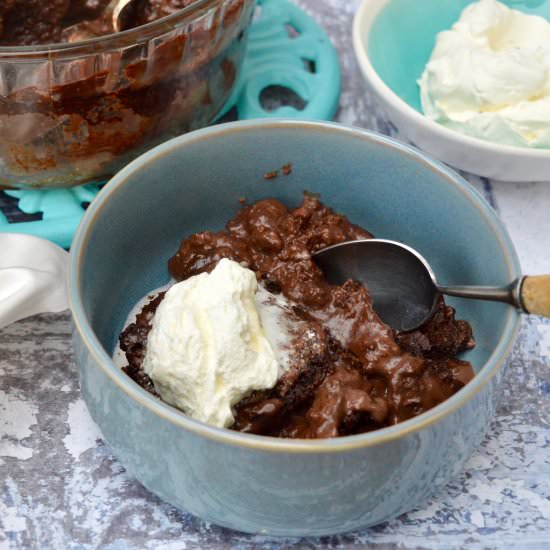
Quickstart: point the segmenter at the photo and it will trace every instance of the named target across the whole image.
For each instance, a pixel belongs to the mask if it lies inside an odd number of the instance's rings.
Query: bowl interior
[[[388,0],[385,4],[374,21],[368,35],[363,38],[371,64],[379,76],[392,91],[417,111],[422,112],[417,81],[421,75],[434,47],[436,35],[443,30],[449,29],[459,17],[461,12],[473,0],[423,0],[415,3],[410,0]],[[499,0],[510,7],[526,13],[539,15],[550,19],[550,0]],[[376,4],[385,2],[372,2]]]
[[[249,122],[206,129],[171,141],[146,154],[119,173],[99,195],[88,211],[78,234],[73,251],[73,293],[82,304],[81,310],[103,348],[110,356],[128,312],[143,295],[168,281],[167,261],[175,252],[181,239],[196,231],[220,229],[240,209],[239,199],[244,197],[250,202],[273,196],[290,206],[299,205],[304,190],[319,193],[324,202],[381,237],[402,241],[418,249],[430,261],[441,283],[474,284],[505,284],[518,275],[517,259],[507,237],[490,208],[465,182],[441,165],[433,165],[411,149],[366,132],[326,124]],[[503,335],[509,333],[517,318],[513,310],[504,305],[462,300],[454,300],[459,316],[472,322],[478,345],[468,356],[478,371],[483,366]],[[293,166],[292,174],[267,180],[262,176],[290,162]]]

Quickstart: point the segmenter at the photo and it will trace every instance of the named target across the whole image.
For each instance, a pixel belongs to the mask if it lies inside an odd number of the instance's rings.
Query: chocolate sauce
[[[470,364],[455,358],[457,354],[474,346],[471,328],[467,322],[455,320],[454,310],[440,300],[434,316],[416,332],[397,334],[377,316],[366,288],[351,280],[340,286],[330,285],[310,256],[319,249],[344,241],[372,237],[370,233],[327,208],[315,196],[306,196],[300,207],[290,210],[277,200],[264,200],[243,208],[228,224],[225,231],[197,233],[184,240],[175,256],[169,262],[169,271],[178,282],[199,273],[211,271],[221,258],[229,258],[249,267],[271,292],[280,292],[295,304],[294,313],[301,321],[291,343],[290,367],[272,390],[254,392],[236,405],[234,429],[259,434],[292,438],[325,438],[359,433],[389,426],[420,414],[445,400],[465,385],[475,375]],[[141,357],[146,341],[144,323],[138,321],[139,332],[130,326],[121,336],[122,350],[129,349],[128,341],[138,342],[139,354],[127,354],[131,369],[139,372]],[[154,307],[149,309],[145,318],[149,319]]]

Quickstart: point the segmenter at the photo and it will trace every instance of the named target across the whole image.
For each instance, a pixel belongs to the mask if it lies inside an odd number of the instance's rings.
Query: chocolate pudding
[[[367,288],[351,280],[339,286],[329,284],[311,257],[312,253],[325,247],[348,240],[372,238],[372,234],[324,206],[317,197],[306,195],[299,208],[289,209],[278,201],[269,199],[244,207],[223,231],[197,233],[184,240],[168,265],[171,275],[178,281],[212,270],[222,258],[231,259],[254,271],[260,284],[271,293],[283,295],[293,307],[287,314],[296,321],[289,351],[289,367],[272,389],[252,392],[235,405],[235,421],[231,429],[265,435],[290,438],[326,438],[361,433],[392,425],[423,413],[451,396],[472,379],[474,373],[470,364],[455,357],[461,352],[472,348],[475,344],[470,326],[466,321],[456,320],[454,310],[441,299],[432,318],[417,331],[398,334],[382,322],[374,310]],[[148,391],[155,394],[154,384],[141,369],[154,312],[164,297],[160,293],[120,335],[120,346],[129,362],[124,371]]]

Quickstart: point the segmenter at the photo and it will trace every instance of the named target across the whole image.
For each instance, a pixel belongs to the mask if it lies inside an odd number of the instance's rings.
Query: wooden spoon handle
[[[524,307],[528,313],[550,318],[550,275],[541,275],[539,276],[527,276],[524,280],[521,289],[521,296]]]

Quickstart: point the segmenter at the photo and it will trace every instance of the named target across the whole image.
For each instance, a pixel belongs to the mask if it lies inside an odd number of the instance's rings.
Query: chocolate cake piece
[[[120,349],[125,353],[128,362],[128,366],[124,367],[123,371],[142,387],[154,395],[158,396],[152,381],[148,375],[143,371],[142,366],[145,355],[148,335],[151,329],[151,323],[155,313],[166,292],[161,292],[148,302],[136,316],[136,320],[125,328],[119,336]]]
[[[471,326],[465,321],[455,319],[455,311],[451,306],[447,306],[441,296],[438,300],[434,314],[423,326],[416,330],[411,332],[396,334],[396,340],[402,349],[418,356],[433,358],[455,356],[462,352],[472,349],[476,345]]]

